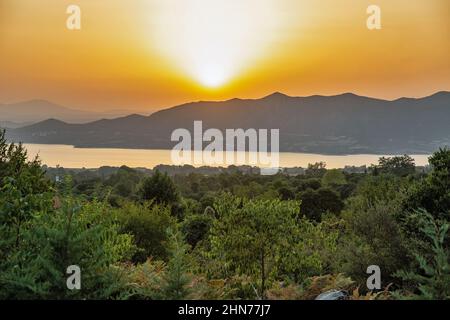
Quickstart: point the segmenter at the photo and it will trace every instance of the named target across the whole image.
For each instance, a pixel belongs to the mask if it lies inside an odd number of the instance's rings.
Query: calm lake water
[[[31,158],[38,154],[43,164],[53,167],[58,165],[67,168],[97,168],[103,166],[123,166],[152,168],[160,164],[173,165],[171,158],[171,150],[148,150],[124,149],[80,148],[75,148],[69,145],[24,144],[28,151],[29,158]],[[358,166],[374,164],[378,163],[378,158],[382,156],[390,156],[388,155],[369,155],[365,154],[353,155],[327,155],[300,153],[285,153],[281,152],[279,157],[280,163],[280,167],[307,167],[308,164],[322,161],[326,163],[328,168],[342,168],[347,165],[352,166]],[[428,164],[428,159],[429,155],[411,155],[415,160],[417,165],[422,166]]]

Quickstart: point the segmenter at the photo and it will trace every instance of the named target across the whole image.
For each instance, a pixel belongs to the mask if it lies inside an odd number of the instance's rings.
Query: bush
[[[299,283],[311,276],[325,273],[331,271],[332,263],[335,257],[339,229],[340,225],[339,221],[332,220],[319,223],[312,222],[305,218],[301,218],[296,223],[296,227],[289,237],[292,242],[289,247],[284,249],[280,254],[280,262],[278,268],[278,278],[284,278],[285,280],[292,281]]]
[[[150,259],[143,263],[136,265],[129,263],[127,263],[120,265],[121,270],[126,276],[126,290],[128,299],[137,300],[160,300],[164,298],[162,291],[164,284],[164,276],[167,268],[165,262]]]
[[[145,178],[142,183],[139,189],[139,193],[142,200],[153,200],[157,204],[162,204],[167,205],[172,204],[178,201],[179,197],[177,189],[171,178],[165,172],[164,174],[157,170],[156,170],[154,174],[150,177]]]
[[[396,271],[402,266],[409,263],[408,252],[403,243],[405,243],[399,223],[395,219],[396,213],[398,209],[392,204],[380,203],[363,210],[353,210],[349,208],[343,215],[346,229],[342,236],[337,254],[337,264],[334,269],[346,273],[359,283],[363,284],[367,278],[366,268],[370,265],[378,265],[383,271],[383,281],[387,284],[393,280],[392,275]]]
[[[344,208],[344,204],[339,195],[335,191],[326,188],[322,188],[318,190],[309,189],[299,194],[299,198],[302,204],[302,214],[311,220],[320,221],[323,214],[329,212],[329,213],[338,214]]]
[[[213,222],[213,218],[209,215],[203,214],[196,214],[188,216],[181,225],[181,230],[184,235],[187,242],[194,249],[198,243],[203,240],[206,239],[209,231]]]
[[[187,252],[187,245],[185,244],[180,232],[175,229],[166,229],[168,244],[169,258],[167,263],[159,260],[149,259],[145,262],[141,264],[135,265],[128,263],[120,265],[122,272],[126,274],[126,290],[128,298],[132,299],[147,300],[178,300],[190,298],[191,291],[192,286],[197,286],[196,291],[198,292],[203,289],[198,283],[194,283],[193,279],[190,273],[190,261]]]
[[[444,247],[445,242],[450,224],[447,222],[439,222],[428,213],[422,210],[421,215],[422,226],[421,230],[428,239],[428,248],[427,253],[431,253],[431,259],[421,253],[416,253],[415,257],[421,271],[420,273],[414,270],[400,271],[395,274],[408,283],[411,283],[416,290],[417,294],[410,294],[403,292],[400,293],[400,297],[406,297],[410,298],[435,300],[450,299],[450,254],[449,249]]]
[[[322,178],[322,184],[327,187],[334,187],[346,184],[346,179],[344,173],[339,169],[330,169],[332,170],[327,170],[327,171]]]
[[[138,248],[132,259],[133,263],[145,262],[149,257],[166,260],[169,256],[166,248],[166,243],[168,240],[166,230],[175,226],[175,219],[171,217],[170,209],[163,205],[154,204],[150,203],[142,204],[125,203],[121,208],[116,210],[115,212],[120,222],[120,231],[125,234],[132,234],[134,243]]]
[[[414,187],[410,189],[403,203],[403,208],[406,213],[412,213],[418,209],[423,209],[436,218],[450,221],[450,149],[441,149],[429,158],[429,161],[433,169],[431,173],[423,180],[414,185]]]

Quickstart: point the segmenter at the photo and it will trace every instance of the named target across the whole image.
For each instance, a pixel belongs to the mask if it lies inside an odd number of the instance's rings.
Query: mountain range
[[[3,127],[14,128],[21,125],[21,126],[46,120],[50,117],[58,119],[62,121],[73,123],[85,123],[106,118],[114,118],[126,115],[130,111],[119,110],[115,110],[104,112],[96,112],[80,110],[69,108],[44,100],[31,100],[17,103],[5,104],[0,104],[0,125]]]
[[[163,149],[170,149],[177,143],[170,141],[172,131],[178,128],[185,128],[192,131],[194,120],[203,120],[203,129],[216,128],[221,130],[242,128],[269,129],[280,129],[280,151],[289,152],[303,152],[329,154],[427,154],[441,147],[450,145],[450,92],[440,92],[424,98],[403,98],[391,101],[360,96],[349,93],[332,96],[291,97],[278,92],[259,99],[234,99],[217,102],[202,101],[189,103],[156,112],[148,116],[134,114],[119,118],[99,120],[83,124],[63,123],[57,114],[45,113],[53,118],[24,127],[7,130],[7,138],[27,143],[68,144],[78,147]]]

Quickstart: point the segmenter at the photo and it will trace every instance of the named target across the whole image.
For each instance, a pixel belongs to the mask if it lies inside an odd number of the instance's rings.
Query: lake
[[[159,164],[172,165],[171,154],[171,150],[147,150],[137,149],[99,148],[78,148],[68,145],[28,144],[24,144],[28,152],[29,157],[31,158],[38,154],[43,164],[52,167],[60,166],[67,168],[97,168],[103,166],[123,166],[152,168]],[[358,166],[374,164],[378,163],[378,158],[382,156],[391,156],[389,155],[371,155],[367,154],[349,155],[326,155],[302,153],[291,153],[281,152],[279,158],[281,167],[307,167],[308,164],[322,161],[326,163],[328,168],[342,168],[347,165],[352,166]],[[421,166],[428,164],[428,159],[429,155],[410,155],[416,160],[416,165]],[[239,165],[243,163],[236,163]]]

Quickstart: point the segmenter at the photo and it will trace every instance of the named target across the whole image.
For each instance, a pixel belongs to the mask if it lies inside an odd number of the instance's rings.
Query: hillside
[[[44,100],[31,100],[17,103],[5,104],[0,104],[0,123],[19,123],[17,124],[36,123],[51,118],[55,118],[63,121],[75,123],[85,123],[105,118],[114,118],[126,114],[126,112],[122,110],[115,110],[104,112],[94,112],[69,108]],[[13,126],[5,126],[6,127],[15,127]]]
[[[203,129],[216,128],[223,130],[227,128],[276,128],[280,129],[280,150],[288,152],[305,152],[335,154],[376,153],[429,153],[441,146],[450,145],[450,92],[440,92],[431,96],[418,99],[406,98],[390,101],[358,96],[350,93],[334,96],[291,97],[278,92],[260,99],[236,99],[220,102],[192,102],[157,112],[149,116],[134,115],[108,120],[102,120],[84,124],[70,124],[55,120],[49,120],[25,127],[8,131],[8,137],[13,140],[34,143],[71,144],[80,147],[104,147],[166,149],[171,148],[175,144],[169,140],[173,129],[182,128],[192,130],[194,120],[203,120]]]

